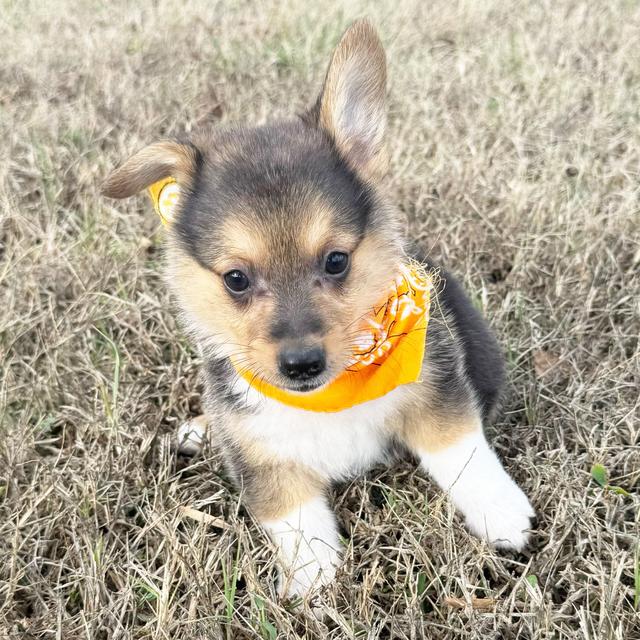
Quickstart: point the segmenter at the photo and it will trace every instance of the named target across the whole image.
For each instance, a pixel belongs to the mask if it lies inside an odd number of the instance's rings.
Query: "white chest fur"
[[[365,470],[384,458],[386,447],[389,437],[385,424],[391,414],[398,408],[405,391],[404,387],[399,387],[381,398],[334,413],[311,412],[291,407],[264,397],[253,390],[248,390],[247,398],[257,411],[243,423],[247,435],[276,457],[297,462],[313,469],[324,477],[336,480],[344,478]]]

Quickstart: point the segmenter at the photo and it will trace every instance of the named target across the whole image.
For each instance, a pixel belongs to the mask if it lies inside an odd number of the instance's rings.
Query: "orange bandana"
[[[399,267],[397,276],[384,300],[361,325],[357,343],[353,347],[351,362],[339,376],[327,385],[315,391],[304,393],[286,390],[272,385],[249,372],[236,367],[239,374],[255,389],[262,394],[289,406],[316,412],[337,412],[362,403],[382,397],[400,385],[411,383],[419,379],[423,362],[429,316],[432,279],[419,263],[411,263]],[[168,177],[151,185],[148,190],[156,211],[165,225],[173,221],[181,189],[174,178]]]
[[[353,356],[351,362],[344,372],[326,386],[315,391],[304,393],[286,390],[272,385],[248,372],[237,367],[238,372],[251,386],[262,394],[289,406],[316,412],[337,412],[362,403],[382,397],[400,385],[417,381],[421,373],[429,315],[432,280],[421,265],[416,263],[400,267],[398,275],[384,302],[372,310],[372,314],[363,324],[358,342],[353,348]]]

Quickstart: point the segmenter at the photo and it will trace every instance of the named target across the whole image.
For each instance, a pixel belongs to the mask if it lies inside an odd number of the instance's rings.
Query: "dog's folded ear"
[[[164,178],[173,177],[182,188],[190,188],[193,182],[200,153],[194,145],[172,140],[163,140],[145,147],[112,172],[102,186],[101,191],[105,196],[115,198],[127,198],[141,191],[156,182]]]
[[[385,145],[386,123],[386,59],[384,49],[375,29],[368,20],[359,20],[350,26],[341,39],[332,56],[322,91],[314,111],[317,124],[328,132],[340,153],[350,166],[366,179],[379,179],[387,172],[388,158]]]

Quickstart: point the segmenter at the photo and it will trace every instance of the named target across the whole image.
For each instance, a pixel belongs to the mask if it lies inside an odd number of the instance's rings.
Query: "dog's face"
[[[164,141],[146,148],[111,175],[105,187],[105,194],[124,198],[171,174],[181,186],[180,208],[169,230],[167,280],[174,291],[190,327],[205,347],[212,347],[218,355],[232,358],[236,366],[277,386],[303,392],[322,386],[345,370],[364,322],[392,284],[402,253],[402,241],[392,212],[384,206],[378,185],[386,170],[385,134],[385,56],[374,29],[361,21],[348,30],[334,53],[317,106],[299,120],[251,129],[233,129],[200,133],[187,142]]]

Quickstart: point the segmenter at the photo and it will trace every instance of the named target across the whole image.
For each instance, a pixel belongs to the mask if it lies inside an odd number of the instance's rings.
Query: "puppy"
[[[423,469],[447,492],[472,533],[499,547],[522,549],[533,512],[527,498],[505,471],[483,435],[483,423],[493,416],[503,381],[503,362],[495,339],[456,281],[447,273],[412,255],[383,184],[388,165],[385,143],[386,62],[382,44],[369,21],[357,21],[345,33],[332,56],[320,96],[314,106],[299,118],[253,128],[231,128],[201,131],[184,140],[164,140],[144,148],[111,174],[102,189],[108,197],[125,198],[149,187],[159,213],[167,224],[166,281],[176,297],[184,325],[203,354],[206,420],[248,507],[277,544],[280,565],[279,594],[303,597],[332,580],[341,558],[338,528],[325,494],[330,484],[362,472],[402,447],[415,455]],[[202,438],[205,420],[201,417],[187,426]]]

